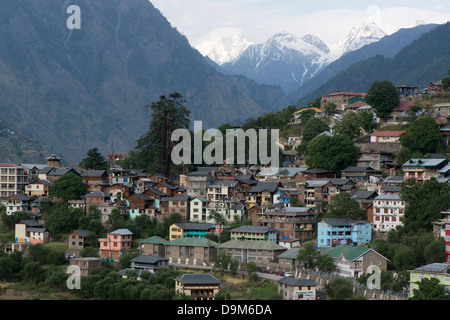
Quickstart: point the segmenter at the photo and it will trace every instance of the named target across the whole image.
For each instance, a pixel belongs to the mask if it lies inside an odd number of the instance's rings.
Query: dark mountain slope
[[[435,28],[429,32],[424,34],[419,38],[404,48],[392,58],[387,58],[379,55],[375,57],[354,64],[343,72],[327,81],[326,83],[305,97],[298,101],[298,105],[304,105],[318,97],[337,91],[351,91],[366,92],[374,81],[383,80],[388,80],[396,84],[418,85],[420,87],[424,87],[431,81],[437,81],[448,75],[448,71],[450,67],[450,23],[446,23]]]
[[[204,128],[217,126],[227,121],[235,121],[259,115],[268,110],[250,98],[211,67],[200,54],[190,46],[186,38],[178,33],[153,5],[146,0],[75,0],[71,1],[51,0],[40,1],[26,0],[5,0],[0,3],[0,107],[2,117],[30,137],[60,152],[67,161],[80,161],[91,147],[97,147],[104,153],[109,152],[112,142],[116,151],[127,151],[133,147],[137,138],[147,131],[150,113],[142,107],[153,101],[166,92],[179,92],[187,99],[186,105],[191,111],[191,120],[202,120]],[[70,15],[66,13],[68,5],[78,5],[81,11],[81,30],[69,30],[65,24]]]
[[[403,48],[419,38],[420,36],[438,26],[437,24],[428,24],[426,25],[422,25],[412,28],[401,29],[392,35],[386,36],[379,41],[372,43],[352,52],[350,52],[341,57],[326,67],[318,74],[299,88],[288,97],[294,101],[297,101],[301,98],[307,95],[318,88],[328,80],[344,71],[352,65],[358,62],[380,55],[388,58],[392,58]]]

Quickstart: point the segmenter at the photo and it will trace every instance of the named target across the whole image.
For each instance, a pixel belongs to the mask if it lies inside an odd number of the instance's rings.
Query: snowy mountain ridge
[[[220,65],[222,71],[227,74],[236,74],[243,75],[260,83],[272,85],[279,85],[288,94],[311,79],[328,65],[339,58],[344,54],[358,49],[365,45],[379,40],[386,35],[375,23],[366,23],[358,28],[354,28],[340,41],[331,50],[317,35],[307,34],[300,38],[286,31],[276,33],[263,43],[252,43],[246,39],[242,32],[235,32],[227,36],[221,35],[215,38],[210,35],[210,39],[201,43],[196,47],[201,53]]]

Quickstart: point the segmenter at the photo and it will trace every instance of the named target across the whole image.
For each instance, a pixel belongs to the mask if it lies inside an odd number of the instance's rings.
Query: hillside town
[[[450,287],[448,272],[450,265],[450,208],[444,200],[427,197],[428,205],[433,205],[433,217],[440,217],[416,230],[438,244],[416,254],[425,257],[406,264],[400,255],[387,256],[388,250],[377,241],[391,242],[395,231],[402,230],[415,230],[408,215],[418,204],[411,205],[410,199],[417,199],[422,187],[449,194],[450,164],[447,156],[450,127],[447,122],[450,112],[450,97],[442,94],[442,84],[432,82],[423,90],[413,86],[398,86],[400,102],[384,120],[377,117],[374,109],[365,99],[367,93],[337,92],[321,97],[320,103],[296,110],[291,117],[289,135],[280,138],[279,145],[282,158],[279,166],[239,166],[229,165],[201,166],[172,178],[165,175],[119,166],[128,153],[111,153],[105,158],[107,165],[102,169],[63,164],[63,159],[52,153],[41,163],[0,163],[0,192],[2,199],[2,228],[3,262],[7,256],[19,253],[25,257],[37,246],[62,242],[67,265],[77,267],[82,277],[87,277],[104,264],[119,264],[122,258],[133,252],[126,267],[117,271],[118,277],[138,279],[163,269],[182,268],[193,272],[183,274],[172,280],[175,292],[196,299],[214,299],[223,290],[222,281],[213,275],[213,271],[231,272],[230,264],[223,267],[219,258],[224,255],[237,262],[236,273],[246,274],[249,263],[255,266],[255,274],[276,284],[279,297],[286,300],[316,300],[321,298],[323,290],[334,276],[352,280],[356,290],[368,299],[407,299],[413,297],[422,279],[437,279],[447,292]],[[302,131],[305,111],[310,113],[311,118],[328,119],[328,129],[319,134],[332,137],[339,134],[339,122],[351,115],[367,112],[373,116],[372,128],[359,128],[352,141],[359,151],[356,163],[338,170],[309,166],[297,148],[302,144]],[[398,157],[403,146],[400,138],[414,122],[422,118],[432,119],[441,134],[441,152],[430,152],[417,157]],[[396,290],[370,286],[369,278],[374,267],[381,272],[393,272],[395,280],[407,272],[405,283]],[[58,220],[57,216],[68,208],[68,212],[86,213],[85,219],[98,219],[102,224],[76,222],[69,224],[70,214]],[[416,99],[440,94],[441,100],[414,109]],[[142,231],[147,221],[165,228],[162,233]],[[326,256],[330,262],[326,267],[315,262]],[[83,191],[71,193],[76,187],[77,181],[81,181]],[[310,248],[313,260],[301,259]],[[7,282],[7,272],[0,272],[0,280]],[[8,227],[5,222],[7,217],[15,217]],[[408,253],[410,243],[405,243],[403,252]]]

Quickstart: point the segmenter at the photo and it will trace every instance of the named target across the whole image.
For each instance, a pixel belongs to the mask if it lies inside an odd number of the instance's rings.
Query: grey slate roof
[[[202,223],[175,223],[175,225],[176,225],[184,230],[204,230],[206,231],[214,227],[214,224]]]
[[[163,197],[159,200],[162,201],[189,201],[191,197],[183,195],[178,195],[180,196],[167,197]]]
[[[133,235],[133,234],[130,230],[126,229],[118,229],[110,233],[112,235]]]
[[[312,279],[299,279],[291,277],[284,277],[280,279],[279,278],[278,283],[285,284],[291,286],[317,286],[316,280]]]
[[[71,232],[73,232],[79,235],[79,236],[86,237],[90,232],[90,230],[74,230]]]
[[[219,245],[219,248],[228,248],[245,249],[268,250],[283,250],[283,251],[287,250],[287,248],[279,245],[271,241],[251,240],[231,240],[226,242]]]
[[[41,228],[29,227],[31,228],[26,228],[26,231],[29,232],[36,232],[41,233],[47,231],[48,231],[48,229],[43,227]]]
[[[430,264],[416,268],[415,271],[420,271],[437,272],[445,272],[450,266],[450,264],[442,263],[434,263]]]
[[[422,158],[420,159],[411,159],[406,162],[401,166],[406,167],[410,167],[410,166],[414,167],[418,166],[423,167],[434,167],[442,164],[443,163],[447,163],[448,160],[446,159],[432,159]]]
[[[354,222],[352,219],[348,218],[323,218],[322,220],[326,222],[329,225],[350,225]]]
[[[81,176],[84,177],[97,177],[101,176],[107,172],[104,170],[87,170],[83,172],[82,172]]]
[[[184,284],[221,284],[221,281],[210,274],[205,273],[207,274],[185,274],[175,278],[176,281],[180,281]]]
[[[281,186],[280,182],[272,181],[259,181],[256,186],[252,187],[249,191],[250,193],[261,192],[266,190],[270,192],[274,192]]]
[[[374,200],[401,200],[401,199],[400,195],[396,194],[380,194],[382,195],[378,195]]]
[[[140,255],[130,260],[132,262],[144,263],[153,264],[157,263],[160,261],[168,261],[169,259],[164,257],[156,256],[142,255]]]
[[[30,227],[40,227],[43,225],[39,223],[34,220],[21,220],[21,222]]]
[[[357,190],[359,191],[357,191],[351,195],[352,198],[357,199],[367,199],[373,196],[377,196],[378,195],[377,192],[373,191]]]

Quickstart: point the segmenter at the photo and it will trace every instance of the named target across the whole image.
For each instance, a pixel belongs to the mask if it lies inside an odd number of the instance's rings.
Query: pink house
[[[117,259],[122,255],[124,251],[130,249],[132,244],[132,237],[133,233],[127,229],[118,229],[108,234],[107,233],[107,238],[99,238],[100,247],[99,251],[100,257],[105,258],[110,258]]]

